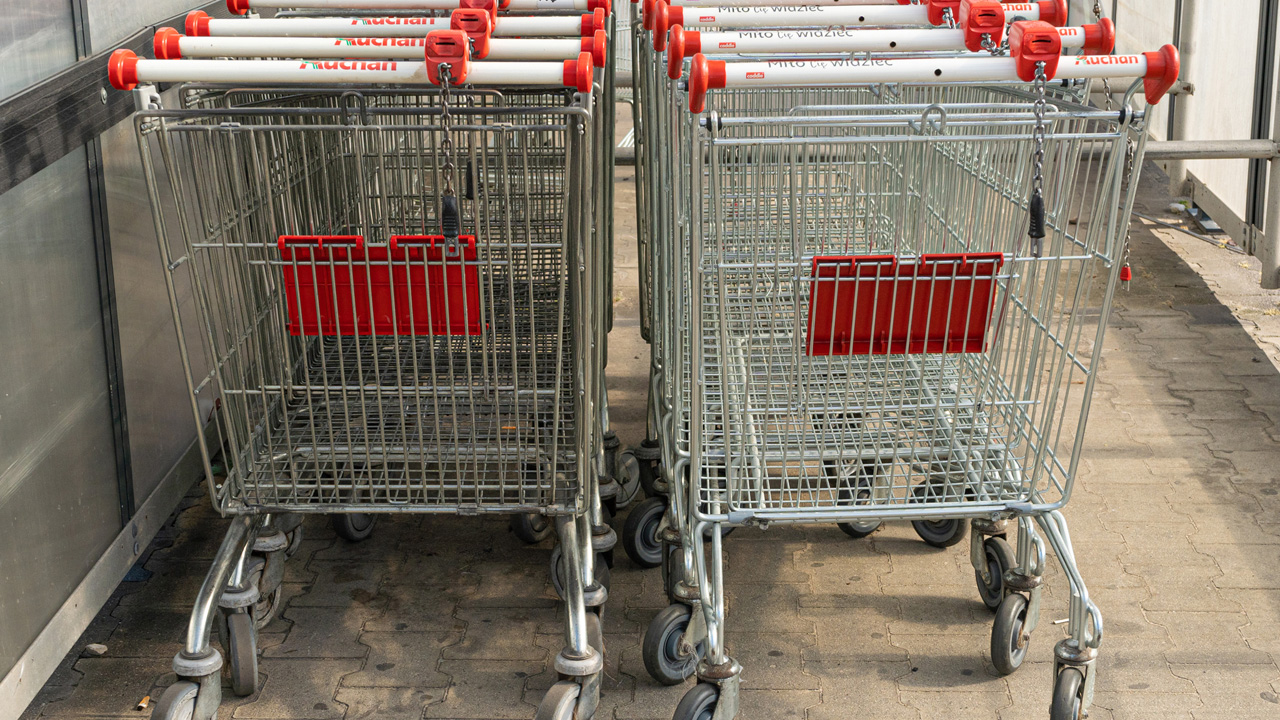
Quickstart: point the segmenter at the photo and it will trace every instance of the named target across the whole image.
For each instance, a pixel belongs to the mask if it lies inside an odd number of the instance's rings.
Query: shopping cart
[[[1070,499],[1110,302],[1123,266],[1125,231],[1141,163],[1147,111],[1176,80],[1179,62],[1172,46],[1139,55],[1061,57],[1062,35],[1046,23],[1018,22],[1010,29],[1008,57],[874,58],[833,61],[727,62],[694,55],[684,86],[668,82],[669,100],[690,106],[672,125],[675,179],[670,282],[674,326],[673,344],[675,430],[687,416],[687,497],[673,488],[673,504],[686,503],[680,594],[692,604],[675,603],[657,617],[645,635],[644,660],[683,671],[695,666],[699,681],[675,709],[675,720],[736,715],[740,667],[725,651],[722,527],[745,524],[856,522],[855,530],[890,520],[936,523],[970,522],[972,559],[982,598],[996,613],[990,648],[996,670],[1010,674],[1024,661],[1038,618],[1047,539],[1070,582],[1069,637],[1056,645],[1052,718],[1081,718],[1091,704],[1102,621],[1077,568],[1061,507]],[[1087,106],[1091,79],[1137,79],[1116,109]],[[1019,527],[1016,552],[1004,538],[1011,520]]]
[[[1016,19],[1041,16],[1061,25],[1067,18],[1065,1],[1049,0],[1033,3],[963,3],[959,0],[929,0],[918,5],[893,4],[832,7],[830,3],[803,7],[758,7],[755,0],[725,0],[726,7],[698,8],[696,21],[702,28],[715,23],[738,30],[700,31],[669,23],[683,19],[684,8],[652,0],[643,5],[644,24],[652,30],[648,40],[637,44],[636,83],[644,100],[636,118],[645,129],[636,155],[641,158],[639,204],[642,243],[680,242],[681,234],[670,199],[662,197],[675,182],[670,148],[678,116],[667,97],[670,81],[679,79],[686,59],[699,51],[717,57],[745,59],[755,57],[804,59],[850,56],[854,53],[930,54],[963,52],[1003,52],[1006,24]],[[633,561],[645,567],[659,567],[667,557],[662,548],[678,546],[678,530],[683,524],[668,490],[683,479],[671,469],[687,454],[687,417],[676,413],[673,398],[680,392],[663,357],[683,357],[665,352],[683,341],[682,332],[664,333],[651,333],[651,378],[648,439],[640,447],[650,450],[640,478],[652,497],[633,510],[621,532],[624,549]],[[1114,28],[1104,19],[1088,27],[1060,28],[1063,46],[1091,54],[1109,53],[1114,45]],[[960,541],[967,526],[960,522],[918,523],[916,527],[926,542],[943,547]],[[670,592],[678,568],[666,564],[663,575]],[[662,250],[650,250],[641,261],[655,263]],[[846,522],[840,526],[854,535],[866,531]],[[855,27],[835,30],[827,25],[839,21]],[[659,278],[645,294],[662,292]],[[682,300],[670,307],[683,312]],[[658,322],[674,317],[668,312]],[[643,147],[652,140],[653,151]]]
[[[471,62],[469,37],[462,31],[435,31],[426,38],[426,62],[383,60],[143,60],[122,49],[111,56],[111,84],[136,93],[138,137],[179,345],[198,424],[204,426],[197,399],[203,393],[218,397],[212,445],[199,441],[211,496],[218,511],[235,516],[193,608],[185,648],[173,660],[178,679],[155,705],[155,718],[212,718],[220,703],[222,654],[210,645],[211,627],[218,626],[238,695],[254,692],[257,682],[253,608],[266,582],[250,555],[279,513],[536,513],[553,519],[559,532],[567,643],[554,665],[563,678],[545,697],[540,717],[591,717],[598,701],[602,643],[598,608],[608,594],[596,578],[591,512],[598,474],[600,358],[594,340],[600,327],[602,255],[594,218],[595,71],[589,52],[562,62]],[[183,109],[165,109],[152,83],[222,83],[179,87]],[[226,479],[214,479],[212,457],[220,446],[227,464]],[[194,310],[182,310],[179,294],[194,296]]]

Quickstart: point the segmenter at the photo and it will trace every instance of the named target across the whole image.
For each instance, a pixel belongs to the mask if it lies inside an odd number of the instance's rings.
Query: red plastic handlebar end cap
[[[1143,53],[1147,63],[1147,72],[1143,79],[1145,97],[1149,105],[1156,105],[1175,83],[1178,78],[1180,67],[1180,61],[1178,49],[1170,44],[1165,44],[1159,51]]]
[[[1009,31],[1009,54],[1014,58],[1017,75],[1022,81],[1029,82],[1035,80],[1037,64],[1043,62],[1045,78],[1049,80],[1054,78],[1062,50],[1061,36],[1053,25],[1043,21],[1018,21],[1011,25]]]
[[[709,89],[720,89],[726,87],[726,63],[721,61],[708,60],[704,54],[696,53],[692,61],[692,68],[688,85],[690,111],[696,113],[704,112],[706,94]]]
[[[189,13],[186,17],[184,27],[187,36],[209,36],[209,22],[211,18],[206,12],[196,10]]]
[[[598,9],[589,14],[584,14],[581,18],[580,32],[582,37],[589,37],[594,35],[595,31],[607,29],[606,18],[602,9]]]
[[[655,51],[661,52],[666,49],[667,38],[670,28],[674,26],[681,26],[684,20],[683,15],[683,8],[672,6],[664,2],[659,4],[655,14],[652,31],[653,37],[653,44]]]
[[[595,67],[604,67],[607,61],[607,33],[603,30],[597,30],[591,38],[582,38],[580,51],[590,53]]]
[[[137,68],[138,58],[136,54],[130,50],[121,48],[114,51],[109,58],[108,67],[108,78],[111,85],[118,90],[133,90],[137,85],[138,81]]]
[[[508,8],[510,4],[511,0],[499,0],[498,8],[504,10]]]
[[[593,85],[593,64],[591,54],[587,52],[581,52],[576,59],[563,61],[563,84],[567,87],[572,87],[583,93],[591,92]]]
[[[235,15],[245,15],[250,11],[249,0],[226,0],[226,5],[229,11],[230,12]]]
[[[449,83],[453,85],[464,84],[469,73],[471,59],[469,38],[465,32],[460,30],[435,30],[428,33],[426,37],[424,55],[429,81],[435,85],[440,85],[439,64],[449,64]]]
[[[681,77],[683,70],[683,60],[701,52],[701,39],[699,31],[687,30],[678,25],[670,29],[668,40],[667,61],[668,77],[674,80]]]
[[[181,59],[179,40],[183,37],[174,29],[169,27],[162,27],[154,34],[153,47],[154,56],[158,59]]]
[[[1108,18],[1100,18],[1098,23],[1083,25],[1085,39],[1082,51],[1084,55],[1109,55],[1114,51],[1116,35],[1114,23]]]
[[[1046,22],[1055,27],[1062,27],[1066,26],[1068,19],[1068,15],[1067,0],[1038,0],[1040,21]]]
[[[653,20],[657,5],[665,0],[642,0],[642,25],[643,29],[648,30],[652,29]]]
[[[611,14],[612,8],[611,0],[588,0],[587,10],[603,9],[607,15]]]
[[[1003,41],[1006,17],[1003,5],[997,0],[962,0],[959,10],[958,25],[963,29],[965,46],[970,52],[980,52],[984,50],[983,43],[984,36],[989,36],[992,43],[998,45]]]

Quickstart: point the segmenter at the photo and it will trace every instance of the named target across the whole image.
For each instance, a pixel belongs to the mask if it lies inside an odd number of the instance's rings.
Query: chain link
[[[441,93],[441,117],[442,139],[440,144],[443,155],[444,189],[444,194],[448,196],[454,196],[453,177],[454,165],[452,159],[453,144],[451,134],[450,95],[451,68],[448,64],[442,63],[437,66],[437,71]]]
[[[1046,109],[1046,92],[1047,80],[1045,72],[1045,64],[1042,60],[1036,64],[1034,87],[1035,97],[1033,108],[1035,119],[1035,126],[1033,131],[1034,153],[1034,160],[1032,184],[1032,191],[1037,194],[1041,192],[1043,184],[1043,166],[1046,129],[1045,117]]]

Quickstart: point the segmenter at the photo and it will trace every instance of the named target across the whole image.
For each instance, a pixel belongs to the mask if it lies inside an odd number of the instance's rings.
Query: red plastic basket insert
[[[955,254],[928,254],[909,261],[892,255],[818,256],[813,259],[809,309],[807,353],[813,356],[981,352],[985,350],[986,334],[992,314],[996,276],[1004,261],[1002,253],[959,253]]]
[[[294,335],[473,335],[481,334],[480,295],[475,236],[459,236],[451,253],[443,236],[393,236],[386,246],[366,246],[361,236],[280,236],[278,245],[284,264],[282,270],[289,317],[289,332]]]

